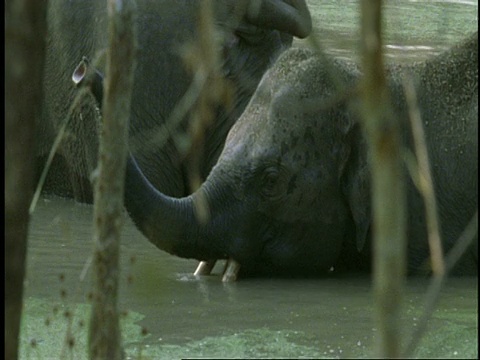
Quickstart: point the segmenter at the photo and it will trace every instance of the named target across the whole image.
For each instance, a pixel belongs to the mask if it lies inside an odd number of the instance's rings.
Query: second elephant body
[[[142,170],[151,182],[162,191],[172,196],[182,196],[188,193],[185,152],[171,136],[164,146],[151,139],[163,126],[190,86],[194,75],[186,69],[180,55],[183,47],[198,41],[198,16],[201,2],[192,0],[138,0],[136,15],[138,51],[131,104],[130,144]],[[242,112],[263,74],[281,52],[290,46],[293,36],[307,36],[311,27],[310,15],[303,0],[294,2],[279,0],[255,1],[257,12],[250,11],[251,0],[215,0],[213,9],[216,34],[220,38],[222,72],[232,85],[234,101],[231,107],[217,106],[214,123],[206,132],[204,155],[200,165],[201,175],[205,178],[218,158],[229,130]],[[37,156],[42,169],[56,136],[69,114],[69,109],[77,92],[72,82],[72,72],[84,56],[92,60],[107,47],[107,2],[92,0],[51,0],[47,6],[48,31],[44,80],[45,102],[41,119],[37,125]],[[87,97],[75,111],[69,121],[64,139],[60,146],[47,182],[47,190],[56,194],[72,197],[81,202],[92,202],[92,190],[89,177],[96,166],[98,147],[98,131],[96,103]],[[181,127],[171,131],[178,138],[186,132],[185,120]]]

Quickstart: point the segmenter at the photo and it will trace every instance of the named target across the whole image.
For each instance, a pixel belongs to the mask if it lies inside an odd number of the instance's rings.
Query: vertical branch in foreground
[[[406,223],[405,208],[406,198],[400,151],[400,142],[399,125],[395,118],[390,105],[389,93],[387,88],[382,56],[381,25],[381,0],[361,0],[362,62],[364,74],[362,86],[362,109],[371,163],[374,249],[374,276],[375,326],[378,330],[376,356],[384,358],[400,357],[400,308],[404,283],[406,247],[405,230]]]
[[[200,165],[203,155],[206,132],[215,119],[216,106],[223,105],[228,108],[232,105],[233,99],[232,88],[222,75],[219,42],[219,37],[216,33],[214,17],[214,2],[210,0],[202,0],[200,4],[198,22],[199,37],[197,42],[186,47],[184,57],[186,64],[192,71],[206,79],[201,88],[196,103],[193,107],[192,116],[189,126],[190,148],[187,155],[189,161],[187,169],[191,192],[196,191],[202,183]],[[240,264],[229,258],[221,281],[228,282],[235,281],[240,268]],[[209,215],[208,205],[204,197],[199,197],[200,201],[196,201],[196,214],[198,222],[207,222]],[[194,275],[206,275],[210,273],[217,261],[213,259],[209,261],[202,261],[195,271]]]
[[[432,270],[434,276],[443,276],[445,272],[445,268],[440,231],[439,221],[437,213],[437,207],[427,150],[422,122],[416,94],[412,78],[409,78],[404,81],[404,88],[409,114],[417,162],[417,186],[424,200],[427,226],[427,232]]]
[[[6,1],[5,32],[5,138],[5,359],[18,359],[18,344],[23,296],[23,285],[25,273],[30,202],[33,194],[34,164],[35,151],[34,146],[35,118],[41,114],[42,91],[42,81],[45,45],[46,23],[46,1],[28,0]]]
[[[94,220],[95,224],[94,277],[94,292],[89,333],[89,351],[90,359],[121,359],[123,355],[117,305],[119,266],[119,246],[123,212],[124,183],[128,142],[128,127],[136,50],[134,15],[135,8],[133,0],[107,0],[109,23],[109,47],[107,52],[106,77],[102,110],[104,117],[100,139],[99,162],[99,172],[95,187]]]

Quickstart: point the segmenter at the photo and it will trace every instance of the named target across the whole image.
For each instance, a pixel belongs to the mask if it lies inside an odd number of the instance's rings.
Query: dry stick
[[[364,75],[362,87],[364,128],[369,147],[369,154],[371,162],[374,248],[374,278],[375,326],[378,330],[376,349],[376,357],[391,358],[399,357],[401,340],[400,313],[405,277],[406,240],[405,233],[406,224],[405,207],[405,188],[401,163],[399,125],[394,116],[386,83],[382,54],[381,25],[381,1],[373,0],[362,0],[361,4],[362,16],[362,59]]]
[[[413,135],[416,158],[410,153],[405,153],[405,160],[412,179],[424,199],[427,222],[427,233],[432,261],[432,269],[434,277],[427,292],[425,308],[423,316],[414,332],[414,335],[407,347],[406,354],[412,355],[422,336],[426,329],[428,321],[432,314],[438,300],[439,294],[445,278],[445,267],[441,243],[437,213],[436,201],[433,189],[433,185],[424,134],[414,86],[412,78],[408,77],[404,81],[403,85],[405,93]]]
[[[32,214],[35,210],[37,204],[52,162],[57,150],[64,138],[65,132],[70,123],[76,108],[81,106],[81,103],[86,95],[92,97],[91,92],[88,88],[82,87],[75,97],[74,100],[60,126],[60,128],[55,138],[47,159],[36,187],[33,198],[30,204],[29,213]],[[92,69],[96,68],[96,64],[104,60],[104,50],[98,55],[97,55],[94,61],[94,66],[89,67]],[[80,118],[82,115],[80,112]],[[73,79],[75,83],[77,82]]]
[[[349,87],[343,82],[339,76],[336,76],[336,67],[331,57],[327,56],[326,52],[316,34],[312,33],[307,39],[310,46],[318,55],[321,59],[323,65],[327,71],[326,71],[335,87],[337,93],[342,97],[345,92],[349,93],[351,91]]]
[[[309,100],[305,99],[305,106],[307,113],[310,108],[323,111],[331,109],[338,105],[338,104],[347,103],[351,111],[357,111],[351,100],[359,97],[361,89],[357,86],[347,85],[338,74],[337,68],[334,63],[332,57],[328,56],[316,34],[312,33],[307,39],[310,47],[317,53],[321,60],[323,65],[326,69],[327,74],[335,87],[335,92],[326,99],[311,99]]]
[[[140,133],[139,138],[148,138],[145,148],[150,147],[157,149],[163,147],[172,134],[180,125],[182,121],[189,111],[192,109],[199,98],[207,80],[205,73],[195,72],[191,85],[177,104],[169,117],[165,122],[154,134],[150,136],[151,130]],[[135,144],[131,144],[130,149],[135,152]]]
[[[211,48],[209,42],[214,42],[212,23],[211,2],[203,1],[201,5],[200,21],[199,28],[201,36],[198,48],[200,55],[203,55],[200,65],[196,72],[198,73],[209,74],[216,65],[216,53],[217,47],[213,46]],[[200,115],[193,118],[190,125],[191,141],[191,149],[199,143],[203,145],[204,129],[210,119],[205,119],[205,107],[209,106],[205,88],[202,88],[199,97],[200,104],[197,106],[200,111]],[[199,155],[195,152],[190,151],[192,157],[190,167],[194,166],[194,169],[189,169],[190,181],[192,190],[196,189],[200,186],[199,165]],[[215,266],[216,260],[211,260],[207,262],[201,261],[195,270],[194,275],[209,275]],[[196,205],[196,214],[202,222],[208,221],[209,213],[205,199],[198,205]],[[193,55],[187,53],[187,57]],[[214,63],[208,63],[209,61]]]
[[[89,359],[119,359],[123,357],[117,305],[119,266],[119,252],[120,232],[123,221],[123,200],[128,138],[128,122],[130,109],[136,46],[134,17],[135,5],[133,1],[109,0],[107,4],[109,23],[109,48],[107,55],[103,105],[104,123],[101,133],[99,155],[99,173],[95,186],[94,219],[95,225],[94,276],[94,292],[89,333]]]
[[[445,265],[446,273],[452,270],[455,265],[468,248],[472,242],[478,230],[478,208],[471,220],[462,234],[448,253],[445,260]]]
[[[185,49],[184,59],[189,67],[194,68],[196,73],[203,74],[208,79],[203,85],[195,108],[196,112],[193,116],[189,126],[190,141],[189,160],[189,176],[190,186],[193,192],[201,186],[200,165],[202,152],[197,149],[204,146],[205,131],[211,124],[214,119],[214,108],[217,104],[228,101],[230,96],[227,84],[220,71],[220,65],[218,41],[215,33],[213,21],[213,4],[211,0],[203,0],[200,7],[199,26],[200,40],[196,43]],[[204,223],[209,219],[209,211],[207,199],[200,195],[195,204],[197,221]],[[201,261],[194,273],[196,275],[208,275],[215,265],[215,259],[208,262]],[[223,276],[222,281],[234,281],[240,267],[237,262],[233,265],[235,275]],[[234,260],[228,260],[227,264],[231,262]]]
[[[149,138],[147,145],[157,148],[164,146],[167,141],[180,125],[182,121],[189,112],[194,109],[198,102],[202,102],[202,96],[210,94],[215,95],[217,90],[215,86],[212,89],[212,80],[208,78],[218,75],[211,70],[219,66],[214,65],[219,63],[216,42],[212,42],[215,37],[213,33],[211,15],[207,9],[212,5],[204,1],[199,9],[204,12],[200,17],[202,23],[199,30],[202,35],[200,46],[194,46],[191,44],[183,49],[184,60],[188,65],[196,70],[193,75],[192,83],[163,125],[151,136],[151,130],[141,133],[138,137],[145,138]],[[135,151],[135,146],[133,143],[130,148]],[[212,64],[209,64],[210,59],[213,59]]]
[[[228,97],[228,87],[223,84],[218,85],[218,81],[214,81],[212,87],[212,81],[208,77],[218,78],[219,62],[216,41],[212,41],[218,37],[213,33],[212,20],[212,16],[209,9],[211,1],[207,2],[204,0],[200,8],[203,13],[200,17],[201,23],[199,31],[202,35],[200,41],[200,48],[192,46],[191,44],[183,49],[185,61],[191,67],[195,68],[192,83],[163,125],[152,134],[152,130],[144,131],[139,134],[139,138],[149,138],[146,143],[141,144],[146,148],[150,145],[152,148],[159,148],[165,145],[168,140],[179,126],[187,114],[194,108],[197,103],[202,101],[202,94],[213,94],[213,98],[223,98]],[[229,20],[236,21],[233,25],[239,23],[246,10],[244,4],[239,3],[235,8],[237,16]],[[131,144],[130,149],[134,152],[136,148],[135,144]],[[213,59],[212,64],[208,64],[209,59]]]
[[[203,0],[200,9],[198,29],[201,35],[197,42],[187,47],[184,52],[184,60],[189,68],[204,74],[208,79],[201,91],[198,101],[192,112],[192,118],[190,122],[188,131],[190,136],[189,165],[188,169],[191,190],[194,191],[202,184],[200,173],[200,162],[203,151],[199,151],[198,147],[203,149],[206,129],[210,126],[215,118],[215,106],[222,103],[228,96],[227,86],[221,72],[221,62],[219,56],[219,49],[218,38],[216,35],[213,20],[213,5],[212,0]],[[198,216],[206,214],[197,213],[198,221],[203,221],[207,220],[205,216]]]
[[[35,190],[34,195],[30,204],[29,210],[29,214],[33,214],[35,210],[37,204],[44,184],[54,156],[60,144],[63,139],[65,131],[67,125],[67,121],[64,121],[61,126],[59,131],[50,150],[48,157],[43,169]]]
[[[440,292],[449,272],[460,258],[463,255],[470,245],[478,231],[478,209],[473,217],[451,250],[450,250],[445,259],[445,270],[443,274],[435,277],[432,280],[427,291],[425,298],[424,310],[422,316],[419,320],[409,342],[406,347],[406,349],[402,355],[403,358],[408,358],[412,357],[414,352],[423,336],[427,328],[428,322],[432,316],[440,297]]]
[[[444,274],[445,266],[443,256],[442,246],[439,229],[439,223],[437,213],[437,208],[428,156],[423,128],[415,90],[412,78],[408,77],[404,82],[405,95],[410,117],[414,142],[416,157],[418,161],[417,171],[418,175],[418,188],[424,199],[426,216],[428,240],[430,249],[432,268],[434,276],[440,276]]]
[[[29,0],[5,1],[5,140],[5,245],[4,249],[5,269],[5,359],[18,359],[19,337],[21,320],[26,263],[27,259],[28,226],[30,218],[28,209],[32,199],[33,179],[35,175],[34,166],[34,143],[36,119],[41,112],[42,100],[42,71],[44,63],[47,1]]]
[[[65,131],[73,115],[75,109],[80,103],[83,100],[84,96],[88,94],[89,90],[87,89],[81,89],[75,98],[66,116],[61,125],[53,144],[51,148],[46,162],[43,169],[35,190],[34,195],[29,208],[29,213],[32,214],[35,210],[37,204],[50,167],[57,150],[62,141],[64,137]]]

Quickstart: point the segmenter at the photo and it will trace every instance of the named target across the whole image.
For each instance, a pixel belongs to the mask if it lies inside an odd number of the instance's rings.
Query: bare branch
[[[108,0],[109,31],[109,46],[106,62],[106,78],[102,108],[104,116],[104,123],[101,133],[99,155],[99,174],[95,184],[94,218],[95,224],[95,251],[93,260],[94,270],[94,291],[89,336],[89,354],[91,359],[123,359],[117,305],[119,266],[120,231],[123,220],[123,202],[125,173],[128,148],[128,126],[135,61],[136,44],[135,39],[135,23],[134,19],[135,5],[134,1]]]
[[[361,4],[362,16],[362,56],[364,76],[362,87],[364,128],[369,147],[369,153],[371,161],[373,218],[374,255],[374,280],[375,322],[378,329],[376,356],[390,358],[398,357],[400,353],[400,314],[406,266],[406,245],[405,230],[406,226],[405,205],[406,201],[400,154],[400,143],[399,126],[392,112],[383,63],[381,29],[381,1],[371,0],[363,0]]]
[[[23,300],[23,288],[25,273],[27,241],[29,218],[29,207],[32,197],[34,170],[34,142],[36,117],[41,114],[42,98],[42,71],[44,63],[46,24],[46,1],[29,0],[5,1],[5,136],[5,331],[5,359],[18,359],[18,341]]]
[[[76,108],[78,108],[83,100],[85,96],[89,96],[89,90],[85,88],[82,88],[75,97],[73,102],[69,109],[68,114],[62,122],[59,130],[56,136],[53,144],[51,148],[46,162],[43,169],[40,177],[36,186],[33,198],[30,204],[29,211],[30,215],[34,212],[49,170],[54,157],[58,149],[64,138],[65,132],[67,128],[70,124],[70,121]]]
[[[198,93],[198,98],[192,106],[191,117],[188,131],[189,135],[188,168],[188,176],[190,184],[190,190],[194,191],[200,187],[203,181],[200,174],[200,164],[202,158],[206,131],[212,124],[215,118],[216,107],[222,104],[229,108],[232,101],[232,88],[224,78],[221,71],[219,36],[215,33],[213,13],[213,4],[211,0],[203,0],[200,9],[198,29],[200,36],[196,43],[186,45],[183,52],[183,57],[188,69],[194,70],[194,78],[204,79]],[[200,196],[195,204],[195,211],[198,222],[205,223],[210,217],[207,200]],[[209,275],[215,264],[215,260],[208,262],[200,262],[194,274]],[[234,281],[239,269],[238,265],[234,276],[223,276],[224,281]]]
[[[433,277],[426,294],[425,299],[424,310],[421,317],[418,322],[406,347],[406,349],[402,355],[403,358],[411,358],[427,329],[428,322],[431,318],[440,298],[440,292],[447,278],[447,276],[456,263],[469,247],[478,231],[478,209],[477,211],[459,238],[455,243],[454,247],[450,250],[445,259],[445,270],[443,274]]]
[[[427,231],[431,257],[432,271],[435,276],[443,275],[445,271],[441,239],[439,229],[439,223],[437,213],[437,208],[427,150],[425,142],[425,137],[422,125],[421,117],[417,102],[415,89],[413,84],[413,80],[410,77],[405,80],[403,85],[405,90],[406,99],[409,112],[415,149],[416,157],[418,161],[417,172],[418,173],[417,182],[418,188],[424,199],[427,224]]]

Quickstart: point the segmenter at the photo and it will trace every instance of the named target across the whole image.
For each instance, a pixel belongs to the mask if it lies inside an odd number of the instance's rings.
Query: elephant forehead
[[[309,78],[308,72],[311,67],[311,61],[312,52],[304,49],[297,49],[292,51],[287,51],[287,56],[281,56],[275,65],[264,75],[244,112],[235,125],[231,128],[231,140],[239,135],[258,133],[270,133],[279,127],[294,127],[298,124],[292,122],[292,120],[297,119],[302,115],[302,103],[299,99],[307,97],[313,93],[311,84],[312,80],[305,81]],[[313,79],[314,82],[317,86],[323,82]],[[321,91],[325,92],[325,88]]]
[[[265,75],[243,114],[232,128],[226,141],[225,150],[230,155],[252,158],[264,157],[269,154],[282,157],[311,159],[315,158],[320,159],[320,155],[313,152],[331,149],[333,141],[337,138],[332,125],[339,119],[332,109],[319,109],[317,104],[330,97],[336,90],[331,82],[331,77],[320,60],[312,51],[304,49],[292,49],[283,54],[276,63]]]

